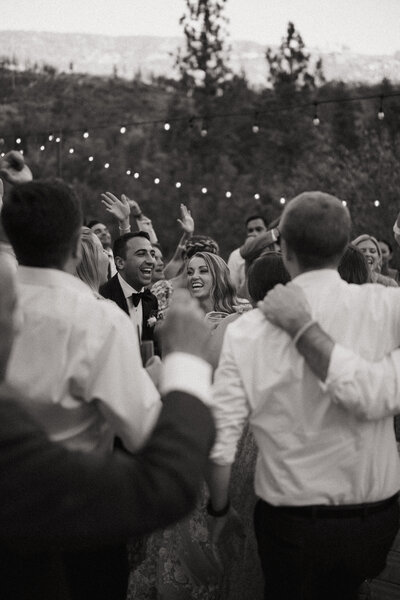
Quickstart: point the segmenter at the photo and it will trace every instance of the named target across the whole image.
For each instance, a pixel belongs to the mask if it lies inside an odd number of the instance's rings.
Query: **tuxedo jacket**
[[[147,322],[151,316],[156,316],[158,311],[158,302],[156,296],[149,292],[148,297],[145,297],[141,300],[143,312],[142,331],[142,340],[154,340],[154,327],[150,327]],[[113,301],[123,310],[129,315],[129,308],[117,276],[116,274],[110,280],[100,287],[100,294],[104,297]]]
[[[0,600],[126,600],[127,577],[121,547],[127,540],[166,526],[184,517],[194,506],[200,483],[205,473],[209,452],[214,441],[215,431],[210,411],[197,397],[178,391],[165,395],[159,419],[145,447],[136,456],[118,452],[107,456],[67,450],[62,445],[51,442],[13,397],[1,397],[0,409]]]

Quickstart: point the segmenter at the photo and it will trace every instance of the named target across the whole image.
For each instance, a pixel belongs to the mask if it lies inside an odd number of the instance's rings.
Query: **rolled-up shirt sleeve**
[[[327,378],[325,383],[333,401],[362,418],[370,420],[377,420],[400,413],[400,349],[395,350],[379,361],[373,362],[366,360],[343,346],[336,344],[333,349],[330,361]]]
[[[232,349],[228,327],[225,337],[218,369],[215,374],[211,409],[215,422],[217,432],[216,441],[210,455],[210,460],[219,465],[228,465],[234,462],[237,445],[242,433],[244,425],[249,415],[250,410],[242,380]]]

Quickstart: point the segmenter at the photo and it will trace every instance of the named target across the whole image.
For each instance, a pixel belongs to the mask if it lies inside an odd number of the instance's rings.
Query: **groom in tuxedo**
[[[113,300],[123,310],[128,314],[138,331],[140,340],[153,340],[153,334],[154,328],[148,322],[151,317],[157,317],[158,303],[156,297],[146,288],[150,285],[155,264],[155,252],[150,242],[149,234],[141,231],[124,234],[114,242],[113,251],[117,274],[100,288],[100,293],[106,298]]]

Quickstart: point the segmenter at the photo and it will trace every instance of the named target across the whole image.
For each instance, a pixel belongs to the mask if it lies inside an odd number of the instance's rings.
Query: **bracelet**
[[[206,506],[207,514],[213,517],[221,517],[226,516],[230,509],[230,500],[229,500],[224,508],[219,510],[216,510],[212,507],[211,500],[209,500]]]
[[[296,346],[299,340],[306,331],[315,324],[318,322],[314,320],[310,320],[301,327],[297,332],[293,338],[293,342]]]
[[[400,235],[400,229],[397,225],[397,221],[396,221],[393,227],[393,231],[395,233],[393,234]]]
[[[123,228],[122,229],[119,225],[119,233],[122,235],[126,233],[130,233],[131,230],[131,226],[129,225],[127,226]]]

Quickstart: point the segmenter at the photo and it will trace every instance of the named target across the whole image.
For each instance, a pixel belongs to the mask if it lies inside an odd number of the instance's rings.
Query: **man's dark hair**
[[[150,242],[150,238],[148,233],[143,231],[138,231],[134,232],[130,232],[123,235],[116,239],[113,245],[113,252],[114,258],[118,257],[126,259],[126,247],[129,240],[137,237],[141,237],[146,239]]]
[[[262,220],[266,228],[267,228],[267,224],[264,217],[262,215],[256,214],[257,215],[252,215],[247,218],[245,222],[245,226],[247,227],[248,223],[251,221],[258,219]]]
[[[12,245],[19,263],[26,266],[46,268],[62,268],[77,240],[83,220],[80,202],[72,188],[59,180],[49,180],[43,181],[39,180],[15,186],[5,200],[1,216],[5,231]]]
[[[268,292],[277,284],[285,284],[290,281],[290,276],[285,267],[283,261],[282,256],[280,252],[271,251],[256,259],[249,268],[247,275],[247,283],[250,296],[254,304],[263,299]]]
[[[339,261],[349,241],[351,222],[349,212],[336,197],[318,191],[313,192],[305,192],[296,197],[288,204],[283,213],[280,226],[281,237],[285,240],[286,244],[295,254],[301,266],[306,269],[321,268],[327,263]]]
[[[381,242],[387,245],[391,254],[393,253],[393,249],[392,245],[386,240],[384,239],[380,239],[379,238],[378,243]]]
[[[361,250],[352,244],[349,244],[346,249],[342,257],[338,267],[338,271],[342,279],[343,279],[349,283],[359,284],[363,284],[371,281],[369,267],[365,256]]]

